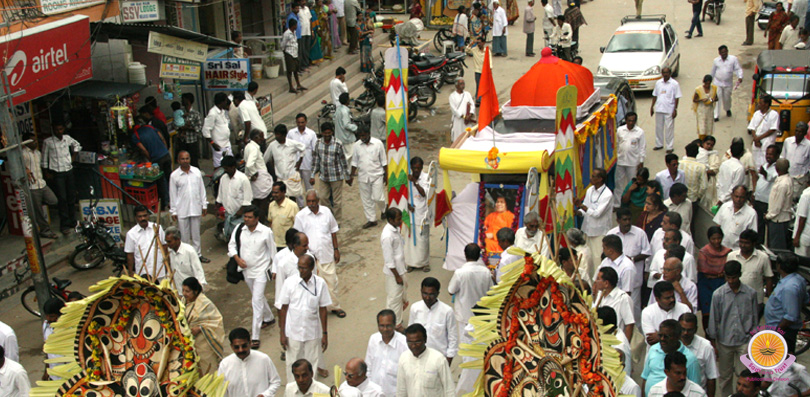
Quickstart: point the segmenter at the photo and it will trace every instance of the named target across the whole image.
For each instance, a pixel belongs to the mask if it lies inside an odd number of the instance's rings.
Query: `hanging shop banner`
[[[116,243],[120,245],[121,241],[121,230],[120,201],[117,199],[99,199],[95,209],[96,216],[103,221],[105,226],[111,234]],[[90,200],[79,200],[83,221],[89,221],[91,217]]]
[[[186,80],[200,80],[201,63],[188,60],[164,55],[161,60],[159,77]]]
[[[250,82],[251,72],[250,74],[249,59],[209,59],[204,62],[204,90],[231,91],[245,91]]]
[[[106,3],[106,0],[89,0],[91,1],[83,0],[39,0],[43,14],[50,15],[58,14],[73,10],[89,7],[93,5]]]
[[[18,130],[21,137],[27,133],[35,133],[34,125],[34,121],[32,115],[31,107],[31,103],[29,102],[19,105],[15,105],[13,111],[14,118],[17,124]]]
[[[177,57],[192,60],[199,62],[205,62],[208,50],[208,45],[163,34],[152,31],[149,32],[148,52]]]
[[[13,93],[25,90],[23,94],[14,97],[14,103],[23,103],[88,79],[92,78],[91,47],[89,20],[87,16],[78,15],[0,37],[0,59],[6,60],[4,69],[8,77],[9,91]]]
[[[160,8],[157,0],[142,0],[138,1],[126,1],[121,3],[120,7],[122,20],[126,23],[141,22],[156,21],[162,19],[160,14]]]

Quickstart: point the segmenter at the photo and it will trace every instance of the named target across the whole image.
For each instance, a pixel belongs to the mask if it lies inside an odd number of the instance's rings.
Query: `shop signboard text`
[[[198,80],[200,76],[201,66],[199,62],[163,55],[161,61],[159,77],[162,78],[167,78],[187,80]]]
[[[88,1],[84,0],[40,0],[42,12],[47,15],[51,15],[63,13],[67,11],[89,7],[93,5],[105,3],[105,0],[92,0]]]
[[[121,3],[121,15],[124,23],[155,21],[161,19],[159,5],[157,0],[142,0],[138,1],[126,1]]]
[[[177,57],[202,62],[206,60],[208,49],[208,45],[163,34],[152,31],[149,31],[148,52]]]
[[[117,199],[99,199],[98,203],[96,204],[95,211],[97,217],[104,222],[104,224],[117,244],[121,244],[121,228],[120,201]],[[90,208],[90,200],[80,200],[80,206],[83,221],[89,221],[92,214]]]
[[[248,59],[209,59],[204,62],[204,87],[206,90],[229,91],[243,91],[247,89],[251,77]]]

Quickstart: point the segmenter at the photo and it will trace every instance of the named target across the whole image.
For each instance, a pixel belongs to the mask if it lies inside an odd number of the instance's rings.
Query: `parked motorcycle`
[[[721,15],[725,8],[724,0],[709,0],[706,4],[705,8],[704,21],[705,19],[705,15],[708,15],[710,20],[715,21],[718,26],[721,21]]]
[[[95,209],[99,200],[94,195],[94,189],[91,185],[90,190],[90,195],[93,199],[90,204],[90,220],[79,222],[75,229],[77,234],[82,236],[83,242],[75,247],[68,260],[71,266],[79,270],[85,270],[95,268],[108,259],[112,261],[114,266],[113,272],[119,277],[127,261],[126,253],[121,248],[117,246],[112,235],[106,226],[104,220],[97,217]]]
[[[407,78],[409,82],[408,99],[409,103],[408,110],[408,121],[415,121],[418,114],[418,107],[428,107],[435,103],[436,97],[436,92],[431,88],[438,80],[438,74],[434,74],[426,79],[425,77],[415,80],[421,83],[417,86],[412,85],[412,77]],[[376,97],[385,95],[382,85],[383,79],[371,74],[364,79],[364,85],[365,91],[355,99],[355,109],[361,113],[367,113],[376,106]]]

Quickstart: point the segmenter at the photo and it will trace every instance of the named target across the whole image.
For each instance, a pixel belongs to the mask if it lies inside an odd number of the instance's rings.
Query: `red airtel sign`
[[[72,17],[13,33],[0,38],[0,58],[3,62],[11,94],[25,89],[24,93],[13,98],[14,103],[23,103],[85,80],[92,78],[91,46],[88,16],[77,15]]]

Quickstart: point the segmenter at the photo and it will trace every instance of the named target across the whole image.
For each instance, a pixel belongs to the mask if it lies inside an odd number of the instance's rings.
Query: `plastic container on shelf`
[[[155,162],[152,166],[153,171],[152,175],[153,177],[157,177],[160,173],[160,168],[158,164],[156,163]]]

